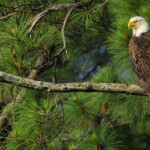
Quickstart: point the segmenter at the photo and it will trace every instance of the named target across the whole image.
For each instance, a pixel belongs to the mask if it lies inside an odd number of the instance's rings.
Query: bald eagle
[[[133,31],[133,35],[129,43],[129,53],[131,65],[136,76],[138,80],[139,84],[146,92],[150,93],[150,29],[149,25],[146,20],[143,17],[137,16],[130,18],[128,25],[129,28],[132,28]]]

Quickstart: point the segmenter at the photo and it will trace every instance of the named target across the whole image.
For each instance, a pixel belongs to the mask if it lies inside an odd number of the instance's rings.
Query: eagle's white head
[[[148,31],[149,29],[149,25],[145,19],[143,17],[139,16],[134,16],[136,17],[132,17],[129,21],[128,26],[128,28],[132,28],[133,30],[133,36],[138,37],[143,33]]]

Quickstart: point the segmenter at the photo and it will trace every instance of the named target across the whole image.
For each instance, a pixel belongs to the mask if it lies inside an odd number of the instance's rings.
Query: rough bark
[[[54,92],[103,92],[116,93],[120,93],[136,95],[144,95],[142,96],[148,95],[143,89],[136,85],[129,85],[117,83],[93,83],[89,82],[81,83],[54,83],[41,81],[37,81],[30,79],[24,78],[10,74],[4,72],[0,72],[0,82],[4,82],[27,88],[31,88],[31,89],[47,91]]]

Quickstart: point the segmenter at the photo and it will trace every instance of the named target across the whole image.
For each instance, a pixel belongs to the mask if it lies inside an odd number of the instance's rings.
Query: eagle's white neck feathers
[[[133,36],[138,37],[143,33],[147,32],[149,29],[149,24],[148,26],[147,22],[144,22],[136,29],[133,28]]]
[[[130,24],[130,26],[133,30],[133,36],[138,37],[143,33],[147,32],[150,28],[148,23],[147,22],[144,18],[139,16],[134,16],[136,17],[131,18],[128,25]]]

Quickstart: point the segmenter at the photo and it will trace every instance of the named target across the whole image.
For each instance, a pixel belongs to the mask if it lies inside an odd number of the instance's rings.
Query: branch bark
[[[71,8],[68,12],[64,19],[61,32],[62,35],[63,45],[62,49],[56,54],[52,57],[54,58],[57,57],[65,51],[66,51],[66,54],[68,58],[67,51],[66,47],[67,48],[65,33],[65,30],[69,17],[71,14],[74,8]]]
[[[30,27],[29,26],[29,30],[28,32],[30,33],[37,22],[42,18],[48,14],[54,11],[60,11],[70,8],[80,8],[84,6],[88,5],[94,0],[85,0],[87,1],[77,3],[73,3],[63,4],[55,5],[50,8],[48,8],[40,13],[38,14],[34,17],[33,18],[30,23],[29,25]]]
[[[148,95],[143,89],[136,85],[129,85],[117,83],[97,83],[99,84],[87,82],[83,83],[54,83],[41,81],[37,81],[30,79],[24,78],[10,74],[4,72],[0,72],[0,82],[12,84],[19,86],[33,89],[38,90],[48,91],[53,92],[103,92],[116,93],[120,93],[136,95],[141,95],[143,96]]]

